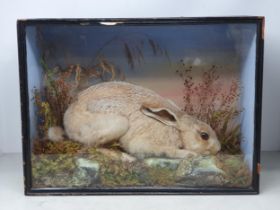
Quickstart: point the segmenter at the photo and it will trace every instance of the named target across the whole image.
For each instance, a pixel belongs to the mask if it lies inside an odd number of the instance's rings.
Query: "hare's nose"
[[[218,153],[221,149],[221,146],[219,142],[215,143],[213,143],[209,149],[210,153],[214,155]]]
[[[218,143],[218,151],[222,150],[221,149],[221,145],[219,141]]]
[[[213,146],[213,151],[215,154],[221,150],[221,145],[218,141],[217,145],[216,143],[214,147]]]

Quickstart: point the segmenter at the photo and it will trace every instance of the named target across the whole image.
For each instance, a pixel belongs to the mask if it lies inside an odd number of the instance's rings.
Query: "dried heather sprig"
[[[240,123],[237,119],[242,111],[238,108],[238,104],[240,96],[240,85],[237,79],[230,80],[229,84],[225,85],[217,72],[215,64],[208,69],[209,70],[203,71],[201,79],[197,81],[194,78],[194,71],[195,71],[193,66],[185,66],[182,59],[176,72],[182,79],[184,83],[184,99],[185,103],[184,110],[189,114],[209,124],[215,131],[222,145],[222,151],[233,154],[240,153],[240,144],[241,138]]]

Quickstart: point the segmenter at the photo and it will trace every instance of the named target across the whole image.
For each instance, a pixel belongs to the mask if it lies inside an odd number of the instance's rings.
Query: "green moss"
[[[186,160],[158,158],[151,158],[144,160],[138,160],[131,163],[121,161],[121,151],[112,148],[108,149],[109,153],[102,153],[101,150],[94,147],[87,147],[73,141],[67,140],[59,142],[41,141],[34,141],[32,160],[32,167],[33,183],[34,187],[101,187],[140,186],[222,186],[243,187],[251,185],[251,173],[242,155],[234,155],[220,154],[216,156],[204,156]]]
[[[228,181],[227,185],[229,186],[240,187],[245,187],[250,185],[252,180],[251,172],[250,171],[244,159],[243,155],[236,155],[220,154],[217,158],[217,165],[225,172],[224,177]]]
[[[107,161],[109,162],[104,162],[101,164],[101,168],[100,173],[101,184],[105,186],[109,186],[113,187],[118,186],[136,186],[143,185],[145,184],[144,180],[141,179],[141,173],[137,168],[136,166],[131,164],[112,161]]]
[[[162,186],[170,186],[175,184],[176,182],[176,178],[175,176],[176,170],[173,170],[169,168],[164,168],[158,167],[154,168],[152,167],[147,169],[147,176],[146,174],[147,181],[150,185],[155,186],[153,185]]]
[[[65,178],[71,177],[72,173],[73,174],[76,167],[75,163],[74,158],[71,154],[49,155],[41,154],[43,155],[32,155],[32,169],[33,185],[45,186],[46,187],[45,185],[53,186],[57,185],[58,186],[65,186],[70,185],[71,187],[71,183],[65,181]]]

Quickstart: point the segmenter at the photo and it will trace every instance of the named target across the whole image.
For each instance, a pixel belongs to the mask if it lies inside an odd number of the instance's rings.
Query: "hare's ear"
[[[175,114],[173,112],[166,108],[154,108],[142,106],[141,108],[141,112],[145,115],[149,117],[153,118],[169,126],[173,126],[176,127],[177,125],[177,118]]]

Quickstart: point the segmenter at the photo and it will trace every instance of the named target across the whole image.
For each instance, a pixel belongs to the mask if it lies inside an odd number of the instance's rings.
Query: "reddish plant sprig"
[[[217,67],[214,65],[202,72],[201,78],[195,77],[195,73],[197,67],[187,66],[181,60],[179,67],[176,72],[182,79],[184,83],[184,98],[185,105],[183,109],[185,111],[189,114],[209,124],[215,131],[222,145],[222,151],[233,154],[240,153],[240,141],[241,137],[240,124],[238,117],[242,111],[238,107],[240,95],[240,85],[237,79],[232,79],[225,84],[220,76],[217,72]]]

